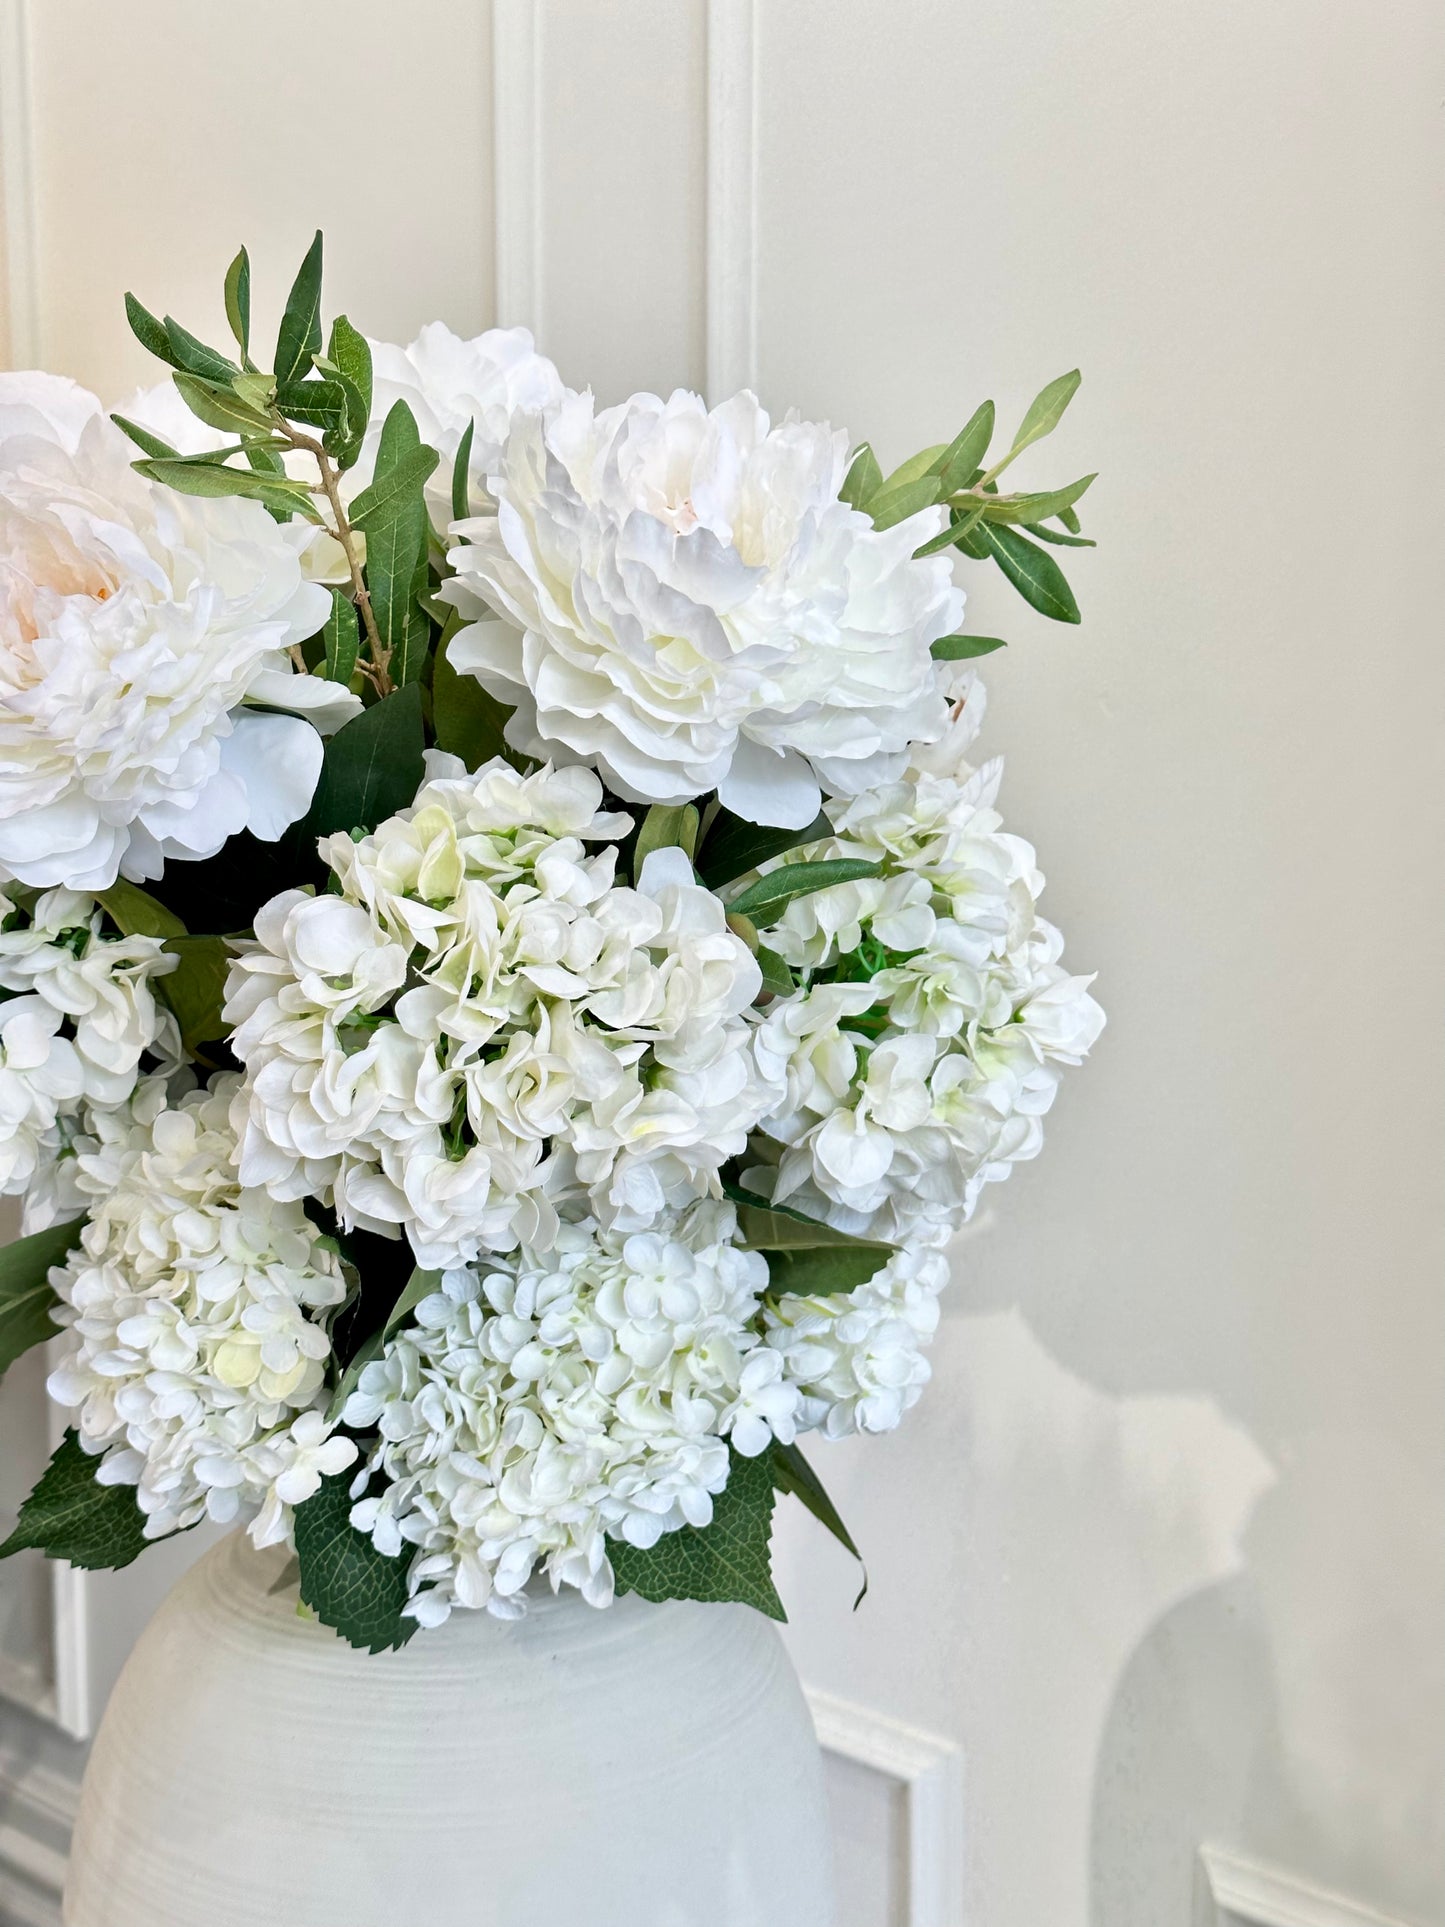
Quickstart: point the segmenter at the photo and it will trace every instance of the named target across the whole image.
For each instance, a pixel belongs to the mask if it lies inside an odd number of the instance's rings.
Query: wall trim
[[[906,1927],[964,1927],[963,1755],[960,1745],[880,1712],[818,1689],[805,1689],[820,1744],[824,1750],[874,1771],[902,1786],[905,1800],[908,1874]]]
[[[1417,1927],[1399,1916],[1378,1911],[1275,1870],[1206,1845],[1199,1852],[1197,1927]]]
[[[706,399],[714,405],[741,388],[757,388],[758,102],[757,75],[757,0],[707,0],[706,317]]]
[[[541,195],[541,9],[539,0],[492,0],[492,94],[494,142],[494,228],[496,321],[499,326],[527,326],[539,339],[543,334]]]
[[[71,1779],[51,1769],[34,1765],[0,1769],[0,1916],[12,1927],[58,1927],[67,1856],[58,1841],[68,1841],[76,1816],[80,1789]]]
[[[27,368],[40,365],[38,259],[35,208],[29,20],[26,0],[0,0],[0,193],[3,197],[6,362],[10,367]]]

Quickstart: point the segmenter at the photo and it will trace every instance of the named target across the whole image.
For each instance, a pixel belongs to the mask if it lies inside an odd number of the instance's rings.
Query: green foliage
[[[327,1408],[328,1422],[336,1422],[352,1391],[356,1389],[365,1366],[380,1356],[390,1338],[410,1317],[417,1305],[440,1289],[441,1273],[415,1268],[381,1326],[370,1335],[349,1361],[337,1384]]]
[[[469,419],[464,430],[456,452],[452,471],[451,500],[453,521],[461,521],[470,518],[470,478],[469,467],[475,424],[474,419]]]
[[[401,1613],[408,1597],[407,1577],[412,1555],[409,1549],[394,1557],[380,1555],[369,1538],[350,1525],[352,1473],[345,1472],[323,1479],[320,1489],[294,1511],[300,1598],[317,1616],[350,1644],[374,1653],[403,1646],[417,1630],[417,1622]]]
[[[274,361],[274,370],[278,386],[299,379],[310,370],[313,356],[320,352],[322,344],[320,308],[323,256],[323,237],[318,229],[289,293],[280,325]]]
[[[737,1205],[739,1242],[743,1247],[763,1254],[769,1267],[769,1290],[773,1295],[824,1296],[848,1292],[872,1278],[893,1255],[894,1247],[882,1242],[857,1238],[784,1205],[773,1204],[734,1184],[724,1184],[725,1194]]]
[[[360,826],[368,831],[412,801],[424,775],[421,689],[413,682],[370,707],[344,726],[326,745],[321,778],[306,821],[306,833],[313,837]]]
[[[832,836],[832,826],[822,811],[807,827],[796,830],[754,825],[719,806],[696,858],[696,866],[704,884],[715,890],[791,849]]]
[[[1081,383],[1081,372],[1075,369],[1053,380],[1037,395],[1027,410],[1009,453],[1015,456],[1028,446],[1050,434],[1058,424]]]
[[[633,858],[633,877],[639,877],[646,857],[658,848],[680,847],[691,861],[695,853],[700,818],[696,808],[691,804],[682,806],[656,805],[649,808],[638,832]]]
[[[359,627],[356,609],[348,596],[339,589],[332,588],[332,609],[323,630],[323,672],[326,679],[345,685],[350,683],[355,670],[359,652]]]
[[[247,249],[243,246],[227,269],[224,286],[224,303],[228,324],[242,353],[243,363],[249,367],[250,299],[250,265]]]
[[[138,471],[178,492],[203,497],[223,497],[238,496],[256,500],[284,515],[300,514],[312,520],[319,519],[312,505],[310,493],[304,483],[224,465],[218,450],[216,456],[145,459],[134,464]]]
[[[270,425],[267,416],[235,393],[230,387],[220,388],[178,370],[174,377],[175,386],[192,413],[209,426],[242,438],[269,437]]]
[[[728,1485],[714,1500],[712,1522],[705,1528],[685,1527],[663,1535],[654,1547],[644,1551],[613,1537],[607,1546],[619,1594],[634,1592],[649,1600],[689,1599],[712,1603],[733,1602],[749,1605],[776,1621],[787,1620],[771,1576],[770,1543],[774,1499],[772,1462],[768,1453],[749,1460],[731,1449]]]
[[[992,400],[986,400],[975,412],[953,443],[949,445],[938,468],[942,497],[972,485],[985,460],[995,427],[995,408]]]
[[[97,894],[97,899],[121,934],[168,938],[187,935],[185,923],[145,890],[123,879],[119,879],[109,889]]]
[[[206,1046],[222,1041],[228,1033],[222,1010],[231,954],[226,938],[215,935],[185,935],[168,938],[164,949],[180,959],[178,969],[156,982],[159,990],[178,1020],[186,1053],[207,1063]]]
[[[171,352],[170,357],[175,368],[226,387],[233,377],[241,372],[233,362],[199,340],[170,316],[165,316],[163,324]]]
[[[792,971],[784,959],[768,947],[760,944],[754,952],[762,974],[763,989],[777,996],[789,996],[796,987]]]
[[[512,711],[485,690],[475,677],[454,670],[448,654],[449,633],[443,637],[434,661],[432,691],[434,733],[438,747],[461,757],[471,771],[498,756],[511,757],[503,734]]]
[[[110,419],[148,456],[160,459],[178,458],[178,451],[163,439],[118,413],[112,412]]]
[[[5,1244],[0,1250],[0,1376],[21,1354],[57,1333],[51,1314],[59,1301],[47,1278],[51,1267],[62,1263],[77,1243],[86,1220],[80,1217]]]
[[[1077,624],[1081,619],[1079,608],[1065,577],[1053,557],[1013,529],[984,523],[979,530],[981,538],[1005,575],[1030,605],[1053,620]]]
[[[774,921],[792,899],[833,885],[882,875],[881,862],[851,858],[839,858],[786,864],[758,879],[728,905],[730,912],[746,916],[761,924]]]
[[[956,661],[977,658],[994,652],[1007,646],[1002,638],[982,636],[951,635],[936,639],[931,648],[932,657],[939,661]]]
[[[83,1452],[76,1431],[68,1430],[34,1490],[22,1505],[16,1529],[0,1548],[0,1559],[30,1547],[88,1570],[118,1569],[130,1564],[151,1542],[144,1537],[144,1517],[136,1503],[134,1487],[123,1484],[101,1485],[95,1477],[100,1460]]]
[[[776,1439],[771,1448],[774,1485],[778,1491],[796,1496],[806,1508],[863,1567],[862,1555],[820,1479],[796,1444],[784,1444]],[[869,1588],[865,1566],[862,1586],[854,1603],[855,1611]]]
[[[374,480],[357,498],[351,509],[352,524],[366,532],[368,588],[383,654],[391,679],[399,685],[414,681],[421,673],[431,635],[431,623],[420,603],[427,590],[427,515],[424,484],[438,463],[436,451],[422,445],[415,419],[405,401],[395,402],[381,430]]]

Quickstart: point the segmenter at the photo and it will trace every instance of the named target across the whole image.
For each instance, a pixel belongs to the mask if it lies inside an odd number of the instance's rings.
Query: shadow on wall
[[[1418,1570],[1420,1524],[1436,1507],[1406,1455],[1375,1439],[1340,1430],[1301,1439],[1249,1524],[1243,1572],[1176,1605],[1139,1642],[1119,1682],[1100,1739],[1092,1807],[1091,1927],[1149,1927],[1190,1921],[1196,1852],[1202,1842],[1222,1844],[1394,1916],[1433,1921],[1441,1903],[1435,1870],[1445,1866],[1445,1792],[1439,1735],[1445,1731],[1445,1702],[1445,1681],[1418,1678],[1409,1657],[1429,1648],[1427,1619],[1436,1609],[1433,1589],[1405,1597],[1391,1581],[1406,1547]],[[1373,1523],[1371,1556],[1342,1562],[1325,1597],[1319,1597],[1319,1551],[1341,1506]],[[1364,1482],[1373,1503],[1363,1508],[1350,1491]]]

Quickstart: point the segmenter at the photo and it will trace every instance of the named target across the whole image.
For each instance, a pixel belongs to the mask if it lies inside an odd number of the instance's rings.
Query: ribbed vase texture
[[[775,1627],[746,1607],[622,1599],[607,1611],[543,1593],[517,1623],[461,1611],[396,1654],[364,1655],[297,1613],[294,1589],[271,1590],[286,1565],[282,1552],[258,1553],[237,1533],[199,1560],[167,1598],[135,1648],[109,1704],[85,1778],[62,1917],[69,1927],[831,1927],[833,1915],[821,1760],[804,1698]]]

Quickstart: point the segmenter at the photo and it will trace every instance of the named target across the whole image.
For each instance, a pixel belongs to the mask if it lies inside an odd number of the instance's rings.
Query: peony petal
[[[806,762],[795,751],[778,752],[740,736],[729,771],[718,786],[719,801],[734,814],[755,824],[792,829],[808,828],[821,808],[821,791]]]
[[[240,712],[234,717],[232,732],[221,744],[222,769],[244,781],[246,792],[245,827],[263,841],[275,841],[291,823],[303,816],[309,807],[320,776],[323,757],[322,740],[310,723],[297,718]]]

